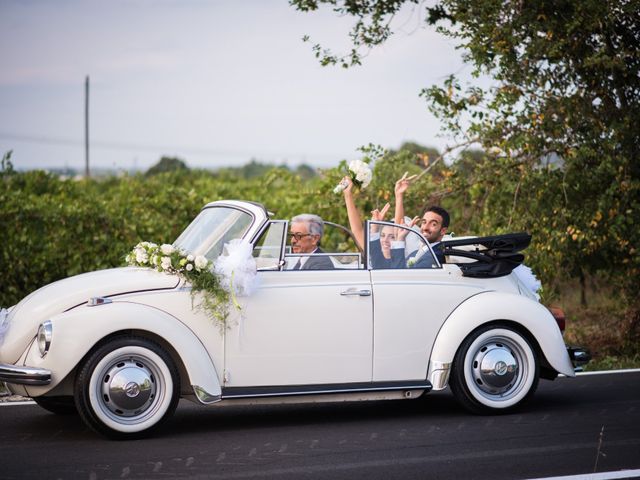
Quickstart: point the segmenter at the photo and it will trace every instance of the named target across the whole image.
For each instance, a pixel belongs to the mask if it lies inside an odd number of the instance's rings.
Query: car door
[[[390,259],[383,258],[383,249],[390,253],[390,245],[384,248],[384,232],[387,228],[392,237],[398,237],[398,233],[402,227],[384,222],[367,222],[367,257],[371,274],[375,330],[374,340],[373,381],[421,380],[426,378],[430,352],[438,332],[447,317],[463,300],[480,291],[482,286],[462,277],[459,268],[454,265],[440,265],[423,236],[415,231],[409,230],[401,251],[397,250],[390,254]],[[415,252],[420,250],[424,253],[416,260]]]
[[[225,387],[279,386],[345,384],[371,381],[373,349],[373,307],[369,271],[364,268],[342,267],[334,260],[336,268],[329,270],[289,270],[285,268],[284,246],[287,223],[272,221],[256,243],[254,253],[261,268],[258,272],[258,289],[250,296],[242,299],[242,314],[235,326],[225,332]],[[276,250],[280,252],[277,260],[273,254]],[[274,248],[275,241],[281,242]]]

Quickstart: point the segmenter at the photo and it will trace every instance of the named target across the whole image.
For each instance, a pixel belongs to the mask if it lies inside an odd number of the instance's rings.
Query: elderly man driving
[[[291,222],[290,233],[291,245],[293,254],[311,254],[324,253],[319,246],[324,230],[324,224],[322,218],[316,215],[310,214],[301,214],[292,218]],[[301,256],[293,268],[295,270],[326,270],[335,268],[333,264],[328,256]]]

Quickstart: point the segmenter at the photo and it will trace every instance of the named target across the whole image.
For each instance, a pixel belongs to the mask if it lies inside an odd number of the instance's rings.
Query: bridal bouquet
[[[348,167],[347,174],[351,179],[354,185],[359,188],[362,189],[366,188],[372,180],[372,170],[368,163],[361,160],[354,160],[349,163]],[[341,192],[347,187],[347,183],[341,181],[334,189],[334,193],[338,194]]]

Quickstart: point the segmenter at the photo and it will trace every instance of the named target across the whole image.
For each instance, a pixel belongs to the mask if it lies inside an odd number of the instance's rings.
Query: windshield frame
[[[225,238],[228,233],[239,220],[248,216],[248,223],[243,227],[241,235],[232,237],[242,239],[252,235],[257,221],[255,212],[248,208],[244,208],[240,205],[227,203],[213,203],[205,206],[187,227],[172,244],[177,248],[189,254],[206,256],[208,259],[214,261],[222,253],[224,246],[232,238]],[[195,234],[197,228],[203,228],[202,224],[205,216],[215,210],[223,209],[228,210],[230,215],[235,210],[245,215],[235,217],[235,221],[228,225],[217,225],[215,228],[208,232],[202,241],[194,247],[185,246],[188,237]],[[215,248],[219,246],[219,254],[212,258],[207,255]],[[223,223],[228,223],[229,214],[223,219]],[[219,245],[222,240],[223,245]]]

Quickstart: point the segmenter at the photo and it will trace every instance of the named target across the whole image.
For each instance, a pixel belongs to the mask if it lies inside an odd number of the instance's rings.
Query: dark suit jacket
[[[389,259],[385,258],[382,252],[380,239],[378,239],[369,241],[369,247],[370,263],[373,269],[382,269],[399,268],[394,266],[391,258]]]
[[[331,270],[335,268],[331,260],[328,256],[310,256],[302,266],[300,270]],[[312,253],[324,253],[319,247]]]
[[[431,243],[431,248],[436,257],[440,264],[445,263],[445,256],[443,252],[442,243],[438,242],[432,245]],[[415,266],[412,268],[431,268],[430,266],[426,266],[427,262],[430,265],[435,262],[431,259],[431,255],[425,255],[429,258],[423,261],[424,254],[418,261],[416,265],[419,264],[426,265],[421,267]],[[409,258],[414,255],[417,251],[412,253]]]
[[[431,252],[426,252],[420,256],[420,258],[409,268],[418,269],[426,269],[433,268],[433,266],[436,263]],[[407,262],[410,262],[412,258],[416,255],[418,251],[417,250],[408,256]],[[434,253],[437,254],[434,249]]]

